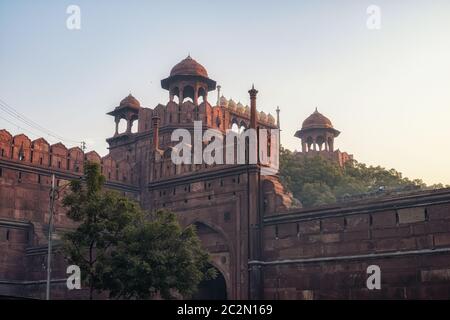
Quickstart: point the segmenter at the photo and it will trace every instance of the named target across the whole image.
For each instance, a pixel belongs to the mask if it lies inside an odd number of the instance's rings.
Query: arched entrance
[[[192,296],[192,299],[203,300],[225,299],[233,297],[231,283],[231,273],[230,269],[231,263],[231,256],[229,242],[222,231],[216,226],[212,226],[203,221],[196,221],[192,223],[195,227],[203,248],[209,253],[210,259],[210,268],[214,268],[216,272],[216,278],[206,281],[204,281],[199,284],[197,293]]]
[[[217,268],[213,267],[216,271],[217,275],[215,279],[207,280],[201,282],[198,287],[198,290],[192,297],[193,300],[227,300],[227,292],[226,283],[225,279],[223,275]]]

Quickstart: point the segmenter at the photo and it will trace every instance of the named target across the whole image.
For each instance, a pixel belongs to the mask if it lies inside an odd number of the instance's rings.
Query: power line
[[[28,129],[24,128],[23,128],[20,126],[5,118],[1,116],[0,115],[0,119],[2,119],[15,127],[19,128],[21,130],[26,131],[36,136],[37,137],[41,136],[40,135]]]
[[[56,133],[43,127],[34,121],[28,118],[20,113],[0,98],[0,108],[12,117],[21,122],[34,129],[44,133],[46,135],[54,138],[59,141],[63,141],[71,143],[80,144],[84,143],[81,141],[77,141],[63,137]],[[2,117],[6,121],[15,125],[11,122]],[[16,126],[20,128],[20,126]]]
[[[59,140],[61,140],[74,143],[80,143],[80,141],[76,141],[71,139],[67,139],[41,126],[40,125],[21,114],[12,107],[2,100],[0,98],[0,109],[4,110],[6,112],[11,116],[22,122],[35,129],[44,133],[49,136],[51,136]]]

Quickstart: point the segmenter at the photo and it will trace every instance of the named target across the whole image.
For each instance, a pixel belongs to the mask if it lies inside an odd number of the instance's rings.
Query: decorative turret
[[[115,109],[107,114],[113,116],[114,116],[116,125],[115,130],[115,136],[119,135],[118,129],[119,131],[119,123],[121,119],[125,119],[127,122],[126,134],[131,134],[131,129],[134,121],[138,119],[139,109],[140,109],[140,105],[139,101],[130,94],[126,97],[125,97]]]
[[[219,100],[219,103],[221,107],[228,107],[228,103],[229,104],[227,99],[222,95]]]
[[[321,150],[332,152],[334,151],[334,138],[338,136],[340,132],[334,128],[331,122],[327,117],[322,114],[318,112],[317,107],[314,112],[308,118],[303,121],[302,128],[295,133],[295,137],[301,138],[302,144],[302,152],[319,151],[323,151]]]
[[[241,113],[244,113],[245,111],[243,104],[240,102],[238,102],[237,107],[237,111]]]
[[[236,111],[237,106],[236,105],[236,104],[233,99],[230,99],[228,102],[228,107],[231,109],[229,110]]]
[[[198,105],[198,98],[202,97],[204,101],[207,101],[207,94],[208,92],[216,89],[216,82],[208,77],[208,74],[205,68],[200,64],[189,56],[173,67],[168,78],[161,80],[161,87],[169,91],[170,101],[173,101],[175,96],[179,98],[179,103],[183,103],[186,98],[191,98],[195,106]]]

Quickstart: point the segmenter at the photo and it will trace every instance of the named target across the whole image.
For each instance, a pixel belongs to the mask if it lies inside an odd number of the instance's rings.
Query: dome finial
[[[316,106],[315,110],[316,114],[318,112],[318,108]]]

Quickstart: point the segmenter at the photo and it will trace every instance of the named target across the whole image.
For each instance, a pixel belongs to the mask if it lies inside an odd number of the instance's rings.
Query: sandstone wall
[[[262,267],[264,271],[264,296],[268,299],[371,299],[379,298],[396,299],[450,299],[450,190],[445,189],[436,192],[420,193],[413,196],[370,203],[338,208],[324,208],[311,211],[303,210],[289,214],[265,219],[263,236],[264,260]],[[381,269],[381,290],[368,290],[366,286],[368,265],[378,265]]]

